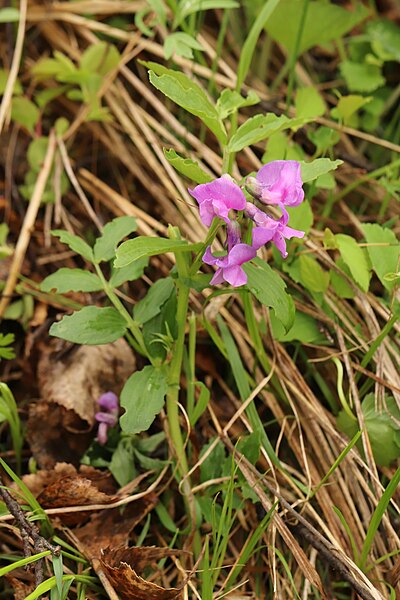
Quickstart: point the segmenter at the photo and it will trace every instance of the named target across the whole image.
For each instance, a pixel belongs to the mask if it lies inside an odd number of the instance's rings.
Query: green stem
[[[363,183],[376,178],[389,172],[393,169],[400,166],[400,158],[394,161],[369,173],[368,174],[357,179],[344,188],[335,198],[335,202],[336,202],[344,197],[350,192],[357,188],[357,187]]]
[[[215,218],[212,223],[202,247],[195,258],[193,263],[189,271],[189,276],[195,276],[201,264],[204,253],[206,249],[213,241],[217,233],[219,228],[221,227],[221,222],[219,218]],[[179,272],[179,266],[178,269]]]
[[[138,324],[131,316],[121,301],[116,294],[113,288],[105,278],[99,265],[95,263],[96,272],[102,283],[105,292],[111,302],[125,320],[132,335],[130,342],[136,351],[147,357],[149,361],[153,364],[153,359],[149,354],[145,345],[142,333]]]
[[[286,102],[287,111],[290,107],[291,101],[294,84],[295,74],[295,68],[299,52],[300,45],[305,23],[307,12],[308,10],[309,0],[303,0],[303,4],[298,27],[294,50],[291,57],[289,78]]]
[[[188,467],[180,425],[178,402],[179,398],[180,382],[184,350],[185,338],[185,328],[189,302],[189,288],[178,280],[177,285],[178,298],[177,305],[177,312],[178,334],[172,359],[169,366],[169,371],[168,390],[166,400],[166,408],[171,438],[174,445],[176,455],[179,465],[180,474],[184,477],[188,471]],[[189,485],[188,481],[185,482]]]

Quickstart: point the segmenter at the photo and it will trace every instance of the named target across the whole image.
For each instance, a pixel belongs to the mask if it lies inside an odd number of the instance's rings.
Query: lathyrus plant
[[[304,165],[294,161],[274,161],[263,166],[255,175],[237,183],[230,175],[236,153],[254,143],[264,140],[274,132],[297,127],[304,121],[271,114],[256,114],[237,127],[238,109],[258,102],[257,95],[251,91],[245,99],[238,91],[223,90],[215,104],[197,83],[182,73],[151,62],[149,75],[151,83],[177,104],[199,118],[219,142],[223,159],[223,175],[213,180],[195,161],[178,156],[174,150],[165,151],[167,158],[176,169],[198,185],[188,190],[197,202],[201,221],[209,228],[205,239],[190,243],[183,239],[178,228],[170,225],[168,238],[139,236],[123,241],[137,229],[134,217],[120,217],[107,224],[92,247],[82,239],[64,231],[52,232],[91,265],[91,270],[61,269],[44,280],[41,287],[45,291],[57,290],[60,294],[70,291],[93,292],[103,290],[108,298],[108,306],[87,306],[51,326],[50,334],[78,344],[105,344],[125,336],[135,351],[145,357],[148,364],[130,376],[122,391],[120,401],[125,411],[119,422],[124,433],[136,434],[148,429],[165,404],[171,438],[179,476],[184,481],[183,490],[187,496],[190,492],[186,447],[179,417],[179,402],[184,406],[192,427],[206,408],[210,393],[202,382],[192,381],[187,391],[198,389],[197,404],[192,398],[186,403],[180,385],[186,343],[190,293],[220,285],[231,286],[231,292],[240,294],[245,304],[250,335],[257,335],[251,303],[256,301],[272,309],[286,331],[291,327],[294,317],[294,303],[277,271],[256,255],[258,250],[271,241],[277,247],[283,258],[287,256],[286,240],[303,237],[305,232],[289,226],[289,211],[304,201],[303,184],[337,167],[340,162],[320,159]],[[158,280],[149,290],[146,297],[136,304],[131,314],[115,291],[124,283],[141,277],[150,256],[173,252],[175,264],[168,277]],[[247,407],[247,414],[254,430],[259,432],[261,443],[274,462],[278,462],[254,404]],[[195,344],[195,327],[189,326],[189,347]],[[223,253],[212,249],[217,237],[224,247]],[[203,272],[203,265],[217,268],[212,276],[208,267]],[[227,119],[231,121],[228,136]],[[187,353],[194,360],[193,352]]]

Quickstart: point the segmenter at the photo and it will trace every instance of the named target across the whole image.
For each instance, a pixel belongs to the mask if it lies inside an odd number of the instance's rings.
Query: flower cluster
[[[198,201],[201,221],[209,227],[215,217],[222,219],[226,225],[226,253],[223,257],[213,255],[209,246],[202,259],[207,265],[214,265],[218,268],[210,284],[218,284],[225,281],[236,287],[247,283],[247,276],[241,266],[256,256],[257,250],[270,241],[274,243],[285,259],[287,255],[285,240],[294,237],[303,238],[304,232],[288,227],[289,215],[285,207],[298,206],[304,199],[301,176],[300,163],[293,160],[279,160],[264,165],[254,177],[249,177],[246,182],[246,189],[262,205],[277,205],[283,215],[277,220],[252,203],[247,201],[243,191],[229,175],[225,175],[209,183],[201,184],[188,192]],[[244,219],[240,220],[242,225],[252,221],[251,244],[243,243],[241,237],[241,227],[237,219],[237,211],[243,211]]]
[[[100,396],[97,402],[101,410],[95,414],[95,420],[99,423],[97,437],[98,444],[104,445],[106,444],[108,435],[108,430],[116,425],[118,421],[119,411],[119,401],[117,395],[112,392],[106,392]]]

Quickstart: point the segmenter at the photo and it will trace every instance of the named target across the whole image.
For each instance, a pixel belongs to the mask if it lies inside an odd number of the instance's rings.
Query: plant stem
[[[102,282],[103,288],[110,301],[125,320],[133,337],[129,340],[136,351],[147,357],[149,361],[153,364],[153,359],[149,354],[145,345],[142,333],[138,324],[131,316],[123,304],[114,291],[114,290],[104,276],[99,265],[95,263],[96,272]]]
[[[172,359],[169,366],[169,374],[168,389],[166,401],[166,408],[171,438],[173,442],[176,455],[179,465],[180,474],[184,477],[188,471],[188,466],[180,426],[178,405],[179,399],[180,380],[183,360],[185,337],[185,329],[189,300],[189,288],[178,280],[177,285],[178,300],[177,305],[177,312],[178,334]]]
[[[299,25],[295,42],[295,45],[290,64],[290,69],[287,94],[286,103],[287,111],[290,107],[291,101],[294,84],[295,72],[295,68],[299,52],[300,45],[305,23],[307,12],[308,10],[309,0],[303,0],[302,10],[299,22]]]

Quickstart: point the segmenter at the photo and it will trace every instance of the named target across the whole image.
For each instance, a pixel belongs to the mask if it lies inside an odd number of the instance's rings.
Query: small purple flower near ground
[[[229,215],[229,210],[243,210],[246,203],[246,199],[240,187],[227,175],[223,176],[209,183],[197,185],[193,190],[188,190],[191,195],[195,198],[199,205],[200,215],[202,221],[206,226],[210,226],[215,216],[222,219],[228,224],[230,220]]]
[[[306,234],[302,231],[287,226],[289,215],[282,204],[280,207],[283,214],[279,220],[276,220],[266,214],[251,203],[247,203],[245,214],[254,221],[256,226],[252,231],[252,247],[257,250],[268,242],[272,241],[276,246],[280,252],[283,258],[287,258],[286,244],[285,239],[290,239],[293,237],[302,238]]]
[[[248,178],[247,183],[249,189],[260,202],[267,204],[283,204],[287,206],[297,206],[304,200],[304,192],[302,188],[301,167],[300,162],[293,160],[277,160],[264,165],[258,172],[255,178],[252,177]]]
[[[95,414],[95,420],[99,423],[97,437],[98,443],[102,445],[106,444],[107,440],[108,429],[113,427],[118,423],[119,409],[119,403],[118,396],[112,392],[106,392],[100,396],[97,402],[102,410]]]

